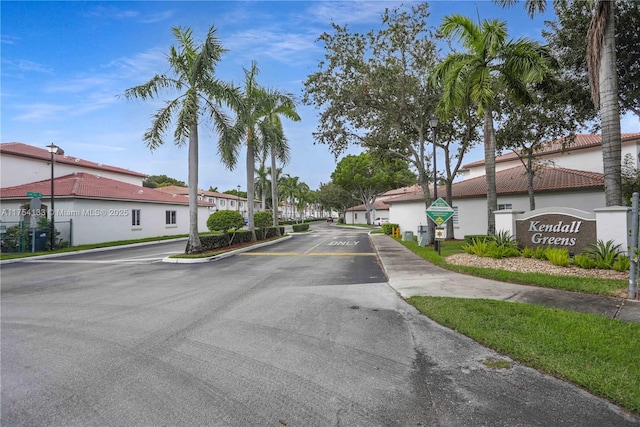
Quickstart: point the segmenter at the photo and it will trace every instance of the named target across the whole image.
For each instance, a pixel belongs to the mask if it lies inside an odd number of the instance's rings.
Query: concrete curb
[[[187,237],[183,237],[179,238],[145,242],[135,243],[130,244],[106,247],[65,252],[35,256],[31,256],[0,261],[0,265],[33,260],[61,257],[69,255],[73,255],[97,252],[101,252],[125,248],[147,246],[156,244],[180,241],[184,240],[186,243]]]
[[[290,235],[288,235],[276,240],[265,242],[231,251],[227,252],[217,255],[209,257],[197,258],[176,258],[166,257],[161,260],[165,263],[182,264],[188,264],[205,263],[218,260],[225,258],[244,252],[258,248],[267,246],[287,240],[293,237]]]

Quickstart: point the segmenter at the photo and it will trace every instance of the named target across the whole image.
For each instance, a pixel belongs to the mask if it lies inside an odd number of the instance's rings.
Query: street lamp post
[[[239,214],[239,208],[240,196],[240,192],[241,186],[239,185],[237,185],[237,211]]]
[[[51,157],[51,208],[50,231],[50,249],[51,251],[55,250],[55,208],[54,203],[55,197],[54,193],[55,189],[54,184],[54,154],[59,155],[64,155],[64,150],[52,143],[46,147],[50,153]]]
[[[429,123],[432,130],[433,136],[433,183],[434,181],[433,199],[434,201],[438,199],[437,190],[437,178],[436,155],[436,129],[438,122],[438,116],[432,115],[429,120]],[[434,233],[434,249],[439,252],[439,243],[435,236],[435,231]]]

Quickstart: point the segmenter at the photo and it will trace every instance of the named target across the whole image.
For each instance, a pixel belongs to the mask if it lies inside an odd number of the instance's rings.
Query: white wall
[[[487,234],[487,203],[485,197],[478,198],[460,199],[453,201],[452,206],[458,208],[458,223],[454,227],[454,238],[463,239],[465,235]],[[536,195],[536,209],[563,206],[588,211],[605,206],[604,192],[600,191],[569,192],[549,194],[545,193]],[[392,203],[389,216],[390,222],[399,224],[401,231],[410,231],[417,232],[417,226],[421,224],[427,224],[429,220],[426,216],[424,202],[412,202]],[[498,196],[498,204],[512,204],[513,211],[529,211],[529,201],[527,195],[516,195],[512,196]]]
[[[51,166],[49,160],[44,160],[20,157],[6,154],[0,155],[0,187],[10,187],[40,181],[51,179]],[[71,174],[75,172],[84,172],[128,183],[135,185],[142,186],[143,178],[114,172],[98,170],[91,168],[84,167],[79,165],[62,163],[56,161],[54,168],[54,176],[58,177]]]
[[[189,210],[188,205],[149,203],[133,201],[106,201],[87,199],[75,199],[55,198],[55,221],[62,223],[56,226],[65,240],[66,232],[60,227],[68,227],[61,222],[71,219],[73,224],[72,237],[73,246],[77,245],[173,235],[189,234]],[[208,232],[206,222],[210,214],[208,207],[198,207],[198,232]],[[0,206],[3,213],[11,213],[26,202],[14,201],[3,201]],[[132,209],[140,209],[140,226],[132,226]],[[176,224],[166,224],[166,210],[176,211]],[[2,215],[2,221],[19,221],[21,217],[14,215]]]

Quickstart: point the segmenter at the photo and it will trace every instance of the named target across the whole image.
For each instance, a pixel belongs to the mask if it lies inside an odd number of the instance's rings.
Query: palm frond
[[[123,95],[126,100],[137,98],[144,100],[151,99],[157,96],[160,89],[180,89],[180,83],[177,81],[164,75],[155,75],[150,81],[144,84],[133,87],[126,90]]]
[[[170,126],[172,118],[180,106],[179,98],[171,101],[167,101],[165,107],[158,110],[154,115],[151,127],[144,134],[143,139],[150,150],[155,149],[164,144],[163,136],[169,126]]]

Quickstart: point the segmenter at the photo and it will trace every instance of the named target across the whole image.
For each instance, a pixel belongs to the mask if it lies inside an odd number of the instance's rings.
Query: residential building
[[[146,174],[81,159],[68,155],[54,155],[55,228],[60,232],[59,238],[74,245],[172,235],[183,235],[189,233],[189,199],[182,194],[170,194],[142,186]],[[30,213],[50,216],[51,200],[51,155],[48,150],[20,143],[2,143],[0,147],[0,212],[0,235],[10,227],[21,223],[32,226]],[[207,231],[206,222],[216,204],[201,199],[198,203],[198,230]],[[31,212],[29,193],[42,195],[40,208],[36,212]]]
[[[543,144],[535,154],[538,166],[534,180],[534,189],[536,208],[565,207],[588,211],[605,206],[604,184],[600,135],[577,135],[569,146],[561,139]],[[464,165],[462,169],[463,180],[452,185],[452,208],[456,211],[453,217],[454,235],[446,238],[460,238],[472,234],[486,234],[487,221],[486,186],[483,160]],[[496,180],[499,210],[529,211],[529,202],[526,172],[516,153],[510,152],[496,157]],[[427,225],[426,206],[421,188],[416,186],[408,189],[398,189],[395,196],[379,198],[388,208],[390,222],[399,224],[401,229],[416,232],[419,225]],[[631,158],[637,168],[640,163],[640,133],[622,134],[623,155]],[[357,218],[354,223],[366,223],[363,205],[350,210]],[[446,187],[438,186],[438,195],[446,200]]]

